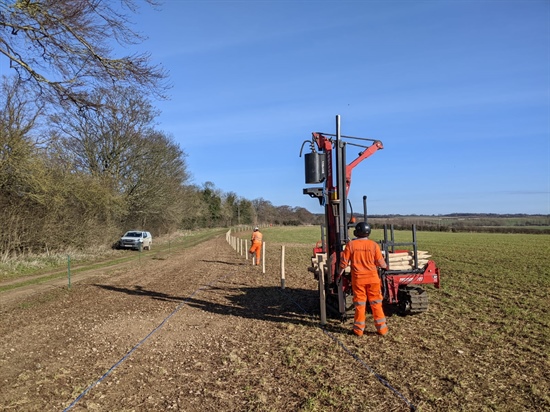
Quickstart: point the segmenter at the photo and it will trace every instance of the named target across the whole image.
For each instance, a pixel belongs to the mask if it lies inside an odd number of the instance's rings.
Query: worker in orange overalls
[[[256,254],[255,255],[256,266],[257,265],[259,265],[261,253],[262,242],[263,236],[258,227],[255,227],[251,238],[251,247],[248,252],[252,255]]]
[[[385,335],[388,331],[385,317],[382,306],[383,297],[381,291],[381,284],[378,272],[378,267],[388,269],[387,265],[383,257],[378,243],[367,238],[371,232],[370,226],[364,222],[359,222],[356,226],[354,232],[355,238],[348,242],[341,256],[340,269],[339,276],[342,276],[347,266],[351,266],[351,272],[353,296],[353,300],[355,307],[354,325],[352,332],[358,336],[362,336],[364,332],[366,321],[366,303],[369,302],[374,320],[375,327],[378,335]]]

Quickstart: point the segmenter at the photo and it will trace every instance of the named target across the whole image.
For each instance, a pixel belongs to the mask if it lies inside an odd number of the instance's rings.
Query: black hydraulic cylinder
[[[305,163],[305,184],[315,184],[320,183],[324,181],[326,176],[325,169],[325,154],[312,152],[304,155]]]

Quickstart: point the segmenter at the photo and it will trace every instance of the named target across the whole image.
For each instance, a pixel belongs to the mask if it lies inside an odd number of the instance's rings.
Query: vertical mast
[[[346,204],[347,200],[346,191],[346,158],[345,154],[346,144],[341,138],[340,115],[336,115],[336,141],[335,145],[336,149],[336,178],[338,205],[337,225],[338,237],[338,248],[337,252],[340,252],[344,243],[348,240],[347,222],[346,215]]]

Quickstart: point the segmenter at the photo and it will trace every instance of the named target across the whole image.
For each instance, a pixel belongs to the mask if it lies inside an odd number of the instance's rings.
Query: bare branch
[[[87,92],[98,87],[132,87],[145,94],[163,98],[168,87],[165,81],[167,74],[161,67],[150,64],[150,55],[146,53],[116,57],[109,42],[116,41],[125,47],[143,41],[142,36],[131,30],[128,14],[138,11],[134,0],[121,0],[119,9],[114,7],[118,4],[110,0],[0,0],[0,53],[7,58],[20,79],[41,86],[43,92],[60,103],[71,102],[80,107],[90,107],[93,103],[87,99]],[[158,4],[153,1],[146,1],[154,7]]]

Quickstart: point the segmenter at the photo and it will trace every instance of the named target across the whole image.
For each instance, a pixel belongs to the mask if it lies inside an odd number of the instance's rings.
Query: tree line
[[[158,113],[151,100],[165,98],[169,89],[166,71],[160,66],[152,65],[148,53],[116,56],[112,47],[117,41],[126,51],[143,39],[132,29],[130,16],[142,6],[157,6],[156,0],[113,2],[109,0],[62,0],[50,1],[0,0],[0,59],[7,60],[12,75],[0,78],[0,259],[20,254],[50,252],[112,244],[125,230],[143,228],[157,236],[181,229],[263,223],[286,224],[309,223],[316,218],[304,208],[278,207],[263,199],[246,200],[235,193],[223,193],[211,181],[198,185],[191,182],[184,151],[175,143],[174,137],[159,129],[155,123]]]
[[[132,29],[131,14],[139,12],[140,6],[158,6],[157,0],[43,0],[0,0],[0,65],[7,61],[12,75],[0,78],[0,259],[23,253],[38,253],[110,244],[127,229],[143,228],[158,236],[181,229],[263,223],[290,225],[323,223],[324,217],[300,208],[273,205],[266,199],[245,199],[232,192],[226,194],[209,181],[199,185],[191,183],[185,152],[175,143],[174,137],[159,129],[155,123],[158,113],[151,100],[166,98],[169,90],[168,74],[160,65],[151,65],[149,53],[116,55],[113,46],[118,42],[120,50],[129,50],[144,39]]]
[[[504,214],[477,214],[473,213],[465,214],[454,213],[445,215],[374,215],[369,217],[369,222],[373,228],[380,229],[385,225],[389,228],[391,225],[396,230],[410,230],[413,225],[420,231],[463,232],[508,233],[519,233],[546,234],[550,233],[550,215]]]
[[[131,88],[97,89],[87,97],[94,105],[85,108],[72,105],[58,111],[46,106],[25,84],[14,78],[4,77],[0,86],[0,225],[0,249],[5,256],[23,253],[57,251],[72,247],[80,248],[114,242],[126,229],[143,228],[158,236],[181,229],[188,229],[261,223],[288,224],[312,223],[316,218],[307,209],[273,205],[265,199],[245,199],[232,192],[224,193],[211,182],[199,185],[191,184],[185,154],[172,137],[153,125],[158,113],[147,99]]]

